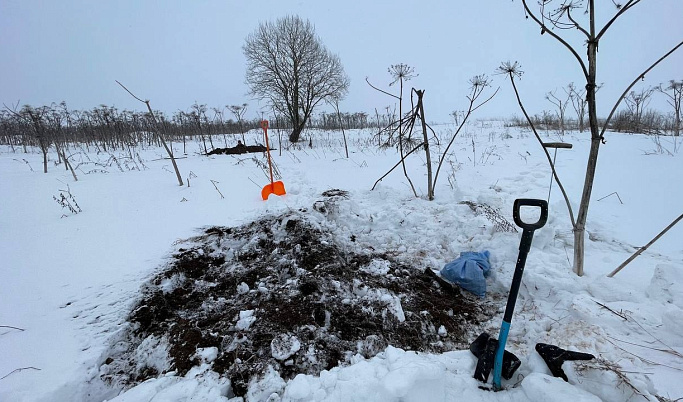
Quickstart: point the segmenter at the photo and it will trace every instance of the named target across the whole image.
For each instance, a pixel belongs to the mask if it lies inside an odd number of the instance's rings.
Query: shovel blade
[[[278,196],[286,195],[286,193],[283,181],[277,181],[266,185],[262,190],[262,199],[267,200],[270,194],[274,194]]]
[[[485,383],[488,381],[489,374],[494,365],[495,356],[495,352],[498,346],[498,340],[492,337],[487,333],[484,332],[478,336],[470,346],[470,350],[478,359],[477,365],[475,369],[474,378]],[[503,356],[502,377],[507,380],[511,379],[515,371],[520,367],[521,363],[519,358],[509,351],[505,350]]]
[[[273,193],[276,195],[281,196],[286,194],[284,183],[281,181],[277,181],[272,183],[273,189]]]

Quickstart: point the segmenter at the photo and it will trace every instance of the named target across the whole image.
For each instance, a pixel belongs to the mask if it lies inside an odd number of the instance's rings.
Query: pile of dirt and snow
[[[167,267],[143,287],[142,296],[130,315],[130,329],[114,347],[100,370],[102,378],[113,385],[126,388],[152,377],[173,371],[181,376],[200,364],[210,364],[211,370],[230,379],[233,396],[245,395],[249,386],[273,371],[286,380],[301,374],[315,374],[351,362],[355,356],[373,357],[390,345],[407,350],[439,353],[465,347],[476,325],[489,319],[496,309],[489,304],[449,286],[430,271],[411,267],[386,254],[352,252],[340,242],[355,242],[354,238],[340,239],[306,218],[312,212],[304,209],[268,217],[240,227],[209,227],[199,236],[180,243]],[[324,202],[329,207],[342,193],[328,191]],[[319,212],[321,204],[314,207]]]

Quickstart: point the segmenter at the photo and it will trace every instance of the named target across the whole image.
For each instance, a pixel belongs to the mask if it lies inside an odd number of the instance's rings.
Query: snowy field
[[[79,181],[51,159],[48,174],[43,174],[40,150],[0,149],[2,196],[0,203],[0,401],[227,401],[233,396],[229,382],[212,371],[212,351],[200,351],[201,364],[182,377],[169,372],[125,391],[105,386],[99,372],[143,285],[161,268],[178,242],[193,236],[204,226],[240,226],[265,216],[306,209],[312,221],[333,228],[340,239],[354,235],[354,248],[387,252],[416,269],[440,269],[463,251],[490,250],[492,267],[487,298],[500,298],[499,313],[479,330],[497,335],[519,247],[520,233],[497,232],[483,214],[477,216],[462,200],[491,205],[512,222],[512,203],[517,198],[547,198],[551,174],[541,147],[529,132],[488,121],[469,124],[454,145],[437,183],[434,201],[427,201],[424,152],[408,157],[407,168],[420,197],[416,199],[399,168],[372,190],[373,183],[398,161],[396,149],[378,150],[369,131],[348,131],[350,158],[344,158],[340,132],[309,131],[314,147],[272,152],[288,194],[262,202],[259,191],[269,180],[252,158],[264,161],[263,154],[202,156],[197,142],[189,143],[187,155],[182,155],[182,144],[173,143],[185,185],[181,188],[161,148],[144,148],[106,153],[72,150]],[[585,277],[577,277],[570,268],[572,236],[568,213],[557,186],[553,183],[548,224],[535,233],[506,348],[522,359],[522,366],[501,392],[484,391],[472,376],[477,360],[465,347],[441,354],[428,354],[388,347],[373,358],[354,357],[353,364],[285,381],[274,370],[250,386],[246,401],[297,401],[665,401],[683,399],[683,245],[683,223],[674,228],[612,279],[605,276],[683,212],[683,154],[663,154],[651,137],[610,133],[601,150],[587,227]],[[574,149],[557,151],[557,170],[577,210],[589,144],[588,134],[568,133],[564,138]],[[533,346],[540,342],[594,354],[598,360],[564,366],[570,382],[552,376]],[[332,222],[311,207],[330,189],[348,190],[348,198],[339,203]],[[71,213],[52,199],[69,190],[83,212]],[[672,151],[671,137],[662,137],[661,145]],[[549,132],[543,140],[558,141],[557,133]],[[261,134],[254,131],[246,143],[253,144]],[[448,128],[441,126],[442,143],[447,140]],[[274,147],[278,149],[277,132],[272,131]]]

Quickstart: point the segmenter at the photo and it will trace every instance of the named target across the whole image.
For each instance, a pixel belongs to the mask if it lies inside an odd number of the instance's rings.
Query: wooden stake
[[[663,235],[683,218],[683,214],[682,214],[677,218],[663,230],[654,238],[647,244],[641,248],[607,276],[612,277],[622,269],[633,260],[641,254],[646,250]]]

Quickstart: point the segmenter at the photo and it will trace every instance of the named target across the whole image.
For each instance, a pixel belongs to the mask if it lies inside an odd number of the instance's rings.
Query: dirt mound
[[[238,228],[210,227],[202,235],[183,242],[168,267],[143,288],[143,296],[130,315],[131,328],[123,340],[117,343],[100,371],[103,379],[121,386],[129,386],[173,369],[181,376],[199,364],[209,364],[213,370],[231,379],[233,395],[244,395],[251,381],[272,367],[286,380],[299,373],[312,374],[346,363],[356,354],[369,358],[380,352],[389,344],[403,349],[437,353],[464,347],[473,326],[488,319],[487,308],[480,300],[438,281],[433,274],[406,266],[387,255],[374,253],[363,254],[351,253],[332,234],[323,232],[305,218],[309,212],[304,210],[266,218]]]
[[[220,148],[216,148],[211,151],[207,153],[207,156],[216,155],[226,154],[230,155],[250,153],[266,152],[266,147],[262,145],[243,145],[240,141],[237,146],[233,147]]]

